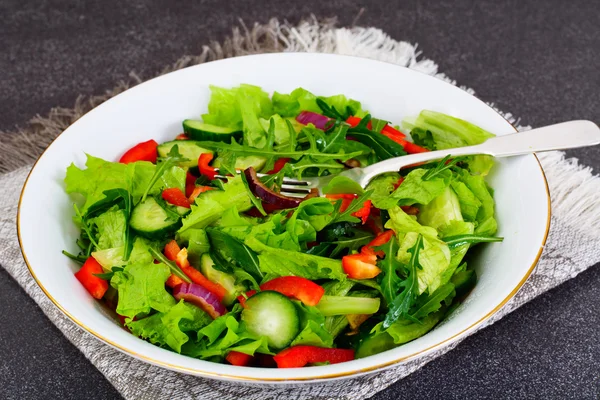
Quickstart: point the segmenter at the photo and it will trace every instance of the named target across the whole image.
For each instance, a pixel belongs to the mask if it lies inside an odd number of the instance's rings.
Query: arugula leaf
[[[161,252],[152,247],[149,250],[154,258],[162,263],[170,269],[171,273],[175,275],[183,281],[188,283],[192,283],[189,277],[184,273],[182,271],[176,263],[166,258],[166,256]]]
[[[422,268],[419,262],[419,253],[423,246],[423,236],[419,234],[414,246],[407,251],[412,255],[407,266],[407,278],[397,285],[403,290],[388,304],[388,311],[383,322],[383,328],[387,328],[399,319],[404,318],[412,319],[408,312],[414,303],[418,294],[419,287],[419,283],[416,270]]]
[[[222,232],[221,230],[213,228],[208,228],[207,231],[212,248],[224,259],[242,269],[251,275],[255,280],[261,280],[264,276],[257,255],[251,247]]]
[[[248,155],[271,156],[291,158],[297,160],[304,156],[315,157],[319,157],[327,159],[346,161],[359,155],[363,153],[361,152],[345,153],[341,151],[337,153],[324,153],[315,148],[306,150],[293,150],[295,151],[281,149],[281,151],[269,150],[268,151],[238,144],[239,143],[233,142],[229,144],[222,142],[203,141],[198,142],[198,146],[215,151],[230,151],[240,155]]]
[[[123,271],[115,272],[110,282],[111,286],[118,290],[118,302],[116,310],[118,314],[131,318],[139,314],[147,314],[153,309],[161,312],[165,312],[175,305],[175,300],[165,289],[165,283],[170,274],[169,268],[165,264],[143,263],[127,265]]]
[[[357,217],[352,216],[353,213],[359,210],[363,207],[365,202],[370,198],[371,192],[367,191],[360,196],[352,201],[344,211],[341,211],[342,201],[341,199],[336,202],[334,206],[334,209],[331,215],[331,220],[328,225],[341,222],[350,222],[355,223],[360,221]]]
[[[319,244],[313,247],[306,252],[309,254],[323,256],[331,258],[340,258],[344,255],[349,254],[353,251],[358,250],[363,246],[370,242],[373,238],[372,234],[364,230],[358,229],[350,226],[348,229],[341,230],[340,234],[336,235],[335,236],[324,231],[319,234]],[[329,232],[333,232],[333,230],[326,228]]]
[[[178,146],[176,143],[170,150],[166,158],[159,159],[156,169],[147,186],[142,195],[140,202],[144,202],[147,196],[156,183],[168,169],[176,166],[180,163],[188,160],[183,157],[179,152]]]
[[[402,282],[402,278],[398,274],[404,270],[403,265],[396,258],[398,253],[399,247],[397,240],[393,237],[385,244],[376,248],[385,253],[385,257],[377,262],[377,266],[381,269],[382,273],[378,276],[378,281],[380,285],[382,296],[388,305],[392,304],[398,293],[401,288]]]
[[[191,228],[204,228],[219,219],[225,210],[234,206],[241,212],[248,210],[252,207],[252,203],[241,177],[237,176],[230,179],[223,186],[223,190],[213,190],[204,193],[196,199],[196,204],[191,206],[191,211],[183,220],[183,224],[178,233],[183,232]]]
[[[401,156],[407,154],[402,146],[391,139],[380,133],[368,129],[367,126],[371,119],[370,115],[366,115],[356,127],[349,128],[347,133],[362,143],[373,149],[381,161],[382,160]]]
[[[424,293],[418,297],[416,302],[413,308],[412,317],[418,320],[428,316],[430,314],[439,311],[443,302],[448,306],[450,305],[455,295],[454,285],[452,283],[448,283],[441,286],[431,294]]]
[[[241,172],[240,176],[250,200],[256,209],[264,216],[268,215],[267,214],[263,207],[262,201],[254,195],[254,194],[250,189],[245,173]]]
[[[98,248],[98,244],[92,231],[92,229],[88,222],[82,215],[79,209],[76,204],[73,204],[74,209],[77,217],[78,217],[81,222],[81,226],[83,231],[87,234],[87,238],[95,248]]]
[[[451,249],[461,246],[465,244],[470,244],[490,242],[502,242],[504,238],[502,237],[495,237],[475,235],[466,234],[464,235],[460,235],[445,237],[443,239],[449,247]]]
[[[436,164],[435,164],[433,168],[428,169],[426,173],[422,177],[423,180],[426,181],[431,179],[439,175],[444,171],[449,169],[457,164],[457,163],[462,161],[464,159],[461,157],[457,157],[450,159],[451,155],[450,154],[446,156]]]
[[[123,271],[125,269],[122,267],[114,266],[116,267],[112,267],[111,271],[107,273],[96,274],[92,274],[95,276],[100,278],[101,279],[109,281],[113,277],[115,272]]]

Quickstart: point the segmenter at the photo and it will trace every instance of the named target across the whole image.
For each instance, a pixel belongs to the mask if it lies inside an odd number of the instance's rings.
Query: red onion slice
[[[183,283],[174,287],[173,292],[174,297],[178,300],[182,299],[197,306],[209,314],[214,319],[228,312],[216,295],[206,289],[202,286],[194,283]]]
[[[270,204],[270,210],[296,208],[300,204],[303,199],[284,196],[272,190],[263,184],[258,177],[253,167],[250,167],[243,171],[247,180],[250,191],[265,203]]]
[[[326,130],[328,127],[328,123],[330,120],[330,118],[320,114],[308,111],[303,111],[295,118],[298,122],[305,125],[312,124],[319,129]]]

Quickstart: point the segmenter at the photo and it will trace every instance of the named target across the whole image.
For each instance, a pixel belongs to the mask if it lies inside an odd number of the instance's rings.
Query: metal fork
[[[552,125],[523,132],[494,137],[481,144],[465,147],[414,154],[393,158],[376,163],[364,168],[352,168],[335,175],[297,180],[289,178],[284,178],[280,194],[292,197],[304,197],[316,188],[322,196],[322,189],[336,176],[345,176],[357,182],[364,189],[372,179],[381,174],[388,172],[396,172],[405,167],[420,163],[439,160],[449,155],[453,157],[469,155],[488,155],[496,157],[506,157],[548,151],[590,146],[600,144],[600,129],[594,122],[583,120],[577,120]],[[263,173],[257,176],[265,176]]]

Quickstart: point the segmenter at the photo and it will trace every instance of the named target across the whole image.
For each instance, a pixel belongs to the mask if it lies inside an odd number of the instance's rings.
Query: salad
[[[183,120],[183,132],[164,144],[149,140],[126,151],[117,163],[88,155],[85,169],[70,164],[65,175],[66,192],[74,195],[74,221],[81,230],[77,254],[63,253],[83,266],[74,275],[91,295],[116,312],[125,330],[156,345],[195,358],[236,365],[285,368],[338,363],[365,357],[402,345],[427,333],[456,307],[477,282],[476,274],[470,263],[471,249],[483,242],[499,242],[492,190],[484,179],[495,163],[489,155],[449,158],[378,176],[364,189],[346,178],[333,178],[320,196],[316,192],[301,198],[282,193],[282,179],[322,176],[412,153],[478,144],[494,135],[463,120],[429,110],[402,121],[402,128],[372,116],[358,101],[342,96],[319,97],[301,87],[288,94],[274,93],[272,97],[257,86],[243,85],[230,89],[213,87],[207,113],[200,119]]]

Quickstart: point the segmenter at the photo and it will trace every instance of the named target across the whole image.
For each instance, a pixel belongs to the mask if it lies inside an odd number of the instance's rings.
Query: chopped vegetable
[[[212,153],[202,153],[199,157],[198,162],[198,166],[200,173],[208,178],[208,179],[213,180],[217,174],[215,168],[209,165],[213,158],[214,157]]]
[[[78,272],[74,275],[92,296],[97,299],[101,299],[107,291],[109,286],[107,281],[96,276],[104,272],[101,265],[92,257],[89,257],[85,262]]]
[[[66,192],[83,198],[72,206],[80,235],[75,242],[80,251],[62,253],[83,267],[74,275],[90,293],[116,311],[126,329],[145,341],[190,357],[239,366],[289,368],[345,362],[398,347],[429,332],[467,296],[477,282],[471,248],[500,242],[493,192],[485,180],[494,163],[490,156],[447,157],[435,162],[417,164],[375,177],[365,188],[340,172],[408,154],[480,143],[493,135],[463,120],[428,110],[404,121],[403,133],[388,120],[372,118],[359,102],[340,94],[322,98],[300,87],[288,94],[269,94],[257,86],[243,84],[234,88],[212,87],[208,110],[201,118],[182,121],[184,133],[160,145],[151,140],[129,149],[117,163],[88,155],[85,168],[69,165],[65,179]],[[328,177],[326,187],[300,190],[288,180],[309,180],[313,177]]]
[[[334,364],[344,362],[350,361],[354,359],[354,350],[348,349],[329,349],[312,346],[294,346],[280,352],[274,358],[278,368],[297,368],[306,366],[307,364],[322,363]]]
[[[120,163],[127,164],[139,161],[148,161],[154,163],[156,163],[158,153],[157,152],[158,143],[154,140],[150,140],[145,142],[140,143],[130,149],[123,154],[119,161]]]
[[[284,295],[301,301],[305,304],[311,306],[317,305],[324,293],[324,289],[320,286],[307,279],[293,276],[286,276],[273,279],[261,285],[261,290],[272,290],[284,294]]]

